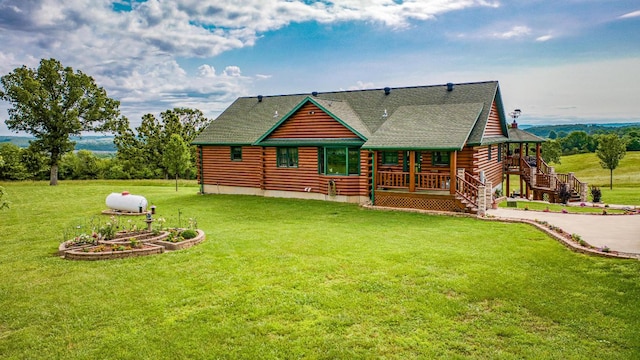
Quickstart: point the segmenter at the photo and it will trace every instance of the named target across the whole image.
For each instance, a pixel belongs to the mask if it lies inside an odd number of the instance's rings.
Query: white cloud
[[[233,77],[240,77],[241,75],[241,71],[239,67],[235,66],[227,66],[224,71],[224,75],[226,76]]]
[[[640,17],[640,10],[636,11],[635,11],[628,13],[627,13],[619,17],[621,19],[633,18]]]
[[[536,38],[536,41],[539,42],[545,42],[550,40],[554,38],[553,37],[552,35],[544,35]]]
[[[213,78],[216,76],[216,72],[214,67],[206,64],[204,64],[199,67],[198,66],[199,74],[202,77],[209,78]]]
[[[493,37],[501,39],[509,39],[523,37],[527,36],[531,33],[531,29],[529,27],[525,26],[514,26],[509,30],[505,32],[495,33],[494,32]]]

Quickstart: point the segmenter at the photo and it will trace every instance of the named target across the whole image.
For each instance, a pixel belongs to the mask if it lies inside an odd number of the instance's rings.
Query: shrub
[[[601,201],[601,196],[602,194],[600,189],[596,186],[591,186],[590,189],[590,193],[592,198],[592,202],[597,203]]]
[[[567,184],[563,184],[558,194],[561,203],[566,204],[571,197],[571,193],[568,188]]]
[[[195,230],[189,229],[181,232],[181,236],[185,239],[191,239],[196,237],[197,236],[197,232]]]

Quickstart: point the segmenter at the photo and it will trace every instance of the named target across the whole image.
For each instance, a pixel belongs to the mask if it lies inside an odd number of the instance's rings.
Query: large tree
[[[54,59],[42,59],[38,68],[34,69],[23,66],[0,78],[1,85],[0,98],[7,101],[12,105],[9,109],[9,119],[5,121],[9,129],[15,131],[23,131],[35,137],[31,144],[34,150],[45,152],[49,155],[50,171],[50,185],[57,185],[58,175],[58,165],[62,155],[74,149],[74,144],[69,137],[73,135],[80,135],[84,131],[104,132],[113,131],[119,114],[119,102],[108,97],[104,89],[97,86],[93,78],[79,71],[74,72],[71,67],[63,67],[61,63]]]
[[[163,160],[163,155],[169,143],[172,134],[177,134],[189,145],[209,122],[199,109],[175,108],[161,113],[159,118],[151,114],[143,115],[141,124],[134,131],[130,128],[128,122],[121,122],[114,140],[118,151],[117,155],[120,162],[124,164],[124,168],[134,177],[159,177],[169,175],[169,171]],[[196,148],[192,146],[189,153],[191,166],[196,162]]]
[[[621,159],[625,156],[626,150],[626,142],[616,134],[608,134],[599,136],[598,145],[596,150],[596,154],[600,160],[600,165],[605,169],[610,169],[610,189],[612,189],[612,178],[613,170],[617,168]]]
[[[541,147],[541,151],[543,160],[547,163],[551,163],[552,162],[556,164],[560,164],[561,162],[562,148],[560,144],[557,140],[547,140],[546,142],[542,143]]]

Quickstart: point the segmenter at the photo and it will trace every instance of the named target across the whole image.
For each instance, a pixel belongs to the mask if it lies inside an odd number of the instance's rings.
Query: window
[[[501,162],[502,161],[502,157],[503,153],[502,155],[503,149],[502,144],[498,144],[498,149],[497,162]]]
[[[232,146],[230,151],[231,155],[231,160],[234,161],[242,161],[242,147],[240,146]]]
[[[383,151],[382,154],[382,164],[385,165],[397,165],[398,163],[398,152],[396,151]]]
[[[278,147],[277,150],[277,167],[294,167],[294,168],[298,167],[298,148],[290,147]]]
[[[488,145],[488,160],[491,160],[492,156],[492,146],[490,145]]]
[[[442,166],[449,165],[450,163],[450,156],[449,152],[433,152],[432,155],[432,165],[438,166]]]
[[[336,147],[328,147],[326,148],[318,148],[318,171],[320,174],[333,175],[346,175],[359,174],[360,168],[360,152],[358,148]]]

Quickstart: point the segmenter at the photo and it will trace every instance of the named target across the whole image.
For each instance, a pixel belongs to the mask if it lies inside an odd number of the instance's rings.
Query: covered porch
[[[387,150],[373,150],[373,178],[371,191],[373,204],[379,206],[410,208],[441,211],[470,212],[476,212],[479,206],[479,191],[484,192],[485,184],[458,166],[459,150],[443,151],[439,149],[433,150],[401,150],[395,151],[399,156],[398,162],[394,164],[384,159],[393,158]],[[487,203],[483,198],[483,204]]]

